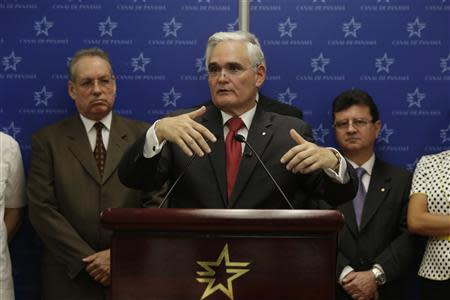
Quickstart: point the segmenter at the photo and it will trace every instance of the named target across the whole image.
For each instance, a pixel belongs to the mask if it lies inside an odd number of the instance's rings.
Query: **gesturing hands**
[[[110,270],[110,248],[93,254],[89,256],[82,259],[83,262],[86,263],[86,270],[93,279],[98,282],[104,286],[109,286],[111,277]]]
[[[286,164],[286,169],[294,173],[300,173],[304,174],[312,172],[319,169],[328,168],[335,169],[338,165],[339,161],[332,151],[326,148],[320,147],[313,143],[306,141],[295,129],[291,129],[289,133],[291,137],[297,144],[284,154],[280,160],[282,164]]]
[[[173,117],[167,117],[162,119],[156,124],[155,129],[156,135],[160,143],[165,140],[169,141],[179,146],[186,155],[191,156],[195,153],[197,155],[201,157],[206,153],[210,153],[211,150],[207,142],[209,141],[216,142],[216,137],[205,127],[194,120],[196,118],[202,115],[206,112],[206,107],[202,105],[202,107],[192,112]]]

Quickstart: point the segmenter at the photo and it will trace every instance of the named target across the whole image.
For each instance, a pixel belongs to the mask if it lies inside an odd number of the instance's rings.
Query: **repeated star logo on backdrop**
[[[235,22],[231,23],[228,23],[227,26],[227,31],[229,32],[236,31],[237,27],[238,29],[239,23],[239,19],[236,19]]]
[[[38,36],[42,34],[46,36],[48,36],[48,30],[53,27],[54,22],[48,22],[45,15],[41,21],[39,21],[35,22],[34,28],[36,31],[36,36]]]
[[[442,140],[441,142],[443,143],[450,142],[450,123],[449,126],[445,129],[441,129],[440,132],[440,136]]]
[[[418,88],[416,88],[413,93],[407,93],[407,96],[408,108],[415,106],[419,108],[421,108],[421,101],[425,99],[426,98],[426,94],[425,93],[421,93]]]
[[[292,31],[297,28],[297,23],[293,22],[292,23],[289,16],[286,21],[283,23],[279,23],[278,30],[280,33],[280,37],[286,36],[292,37]]]
[[[450,71],[450,52],[447,58],[441,58],[440,61],[440,66],[442,69],[441,73],[443,73],[449,71]]]
[[[200,58],[196,58],[195,66],[197,70],[197,73],[202,73],[207,71],[207,69],[205,63],[206,59],[205,54],[204,56]]]
[[[196,261],[205,271],[198,271],[196,280],[200,283],[206,283],[208,284],[201,298],[202,300],[219,291],[226,295],[230,300],[234,300],[233,287],[233,281],[251,270],[246,268],[250,263],[248,262],[241,262],[231,261],[228,248],[228,244],[225,245],[216,261]],[[231,275],[226,280],[226,286],[216,278],[217,273],[214,269],[225,268],[225,273]]]
[[[346,37],[351,36],[356,38],[357,36],[357,32],[360,28],[361,30],[362,25],[361,23],[355,22],[355,20],[353,16],[350,21],[347,23],[343,23],[342,28],[343,32],[345,33],[344,37]]]
[[[379,73],[385,71],[383,72],[389,73],[390,71],[390,67],[395,61],[395,59],[393,58],[389,58],[387,55],[387,53],[384,53],[383,57],[379,58],[376,58],[375,63],[375,67],[377,68],[376,72]]]
[[[409,33],[409,37],[418,36],[416,37],[421,38],[421,34],[422,30],[426,28],[426,23],[422,23],[420,22],[418,17],[416,17],[415,21],[410,23],[407,23],[407,32]]]
[[[3,132],[11,136],[15,139],[17,139],[17,133],[18,135],[21,131],[21,128],[15,126],[14,122],[11,122],[9,126],[7,127],[3,127]]]
[[[182,97],[182,93],[175,92],[175,91],[174,87],[172,87],[169,92],[164,92],[163,94],[163,98],[164,106],[166,107],[170,105],[171,105],[174,107],[178,106],[177,105],[177,100]]]
[[[378,142],[380,142],[382,141],[388,144],[389,144],[389,139],[392,134],[394,134],[394,130],[387,127],[387,123],[386,125],[385,123],[380,131],[378,138]]]
[[[10,69],[14,71],[17,71],[17,64],[18,64],[22,61],[22,57],[20,57],[16,56],[14,51],[13,50],[9,56],[7,56],[3,57],[2,62],[2,63],[4,67],[4,71],[6,71]]]
[[[325,66],[329,64],[330,63],[330,59],[324,57],[322,51],[319,56],[316,58],[312,58],[311,61],[311,66],[313,69],[313,73],[317,72],[321,71],[319,72],[325,73]]]
[[[143,72],[146,72],[146,65],[150,63],[151,59],[149,58],[144,57],[143,52],[141,52],[139,56],[135,58],[131,58],[132,62],[131,61],[131,65],[133,68],[133,72],[135,72],[139,70]]]
[[[278,100],[283,103],[285,103],[291,105],[292,105],[292,101],[297,97],[297,93],[291,92],[289,86],[284,93],[279,93],[278,96]]]
[[[324,128],[322,122],[317,128],[313,129],[312,128],[313,133],[313,137],[315,141],[319,141],[323,144],[325,144],[325,138],[329,133],[329,129]]]
[[[112,31],[119,26],[117,22],[112,22],[110,16],[108,16],[107,20],[104,22],[99,22],[99,24],[98,28],[100,32],[100,36],[102,37],[105,35],[109,35],[111,38],[113,35]]]
[[[164,37],[173,36],[173,37],[177,37],[177,32],[181,27],[182,29],[183,24],[179,22],[176,22],[175,17],[173,17],[170,22],[164,22],[163,25],[163,32],[165,33]]]
[[[40,106],[38,105],[43,104],[44,106],[48,106],[48,100],[53,97],[53,92],[50,92],[46,90],[46,86],[43,86],[41,90],[38,92],[34,92],[34,101],[36,101],[35,106]]]

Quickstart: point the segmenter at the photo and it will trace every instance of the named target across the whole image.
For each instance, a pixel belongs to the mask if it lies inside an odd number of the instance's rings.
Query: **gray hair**
[[[207,68],[208,66],[212,50],[214,49],[214,47],[223,42],[230,41],[237,41],[244,42],[247,47],[248,56],[250,60],[252,67],[255,68],[261,65],[266,65],[264,55],[261,46],[256,36],[251,33],[244,31],[235,31],[233,32],[219,32],[215,33],[208,39],[206,51],[205,56],[205,63]]]
[[[71,59],[68,66],[69,80],[73,82],[76,78],[75,79],[76,75],[74,69],[75,64],[82,58],[85,57],[99,57],[106,61],[108,63],[111,75],[112,77],[113,75],[112,65],[108,55],[105,51],[99,48],[88,48],[86,49],[81,49],[77,51]]]

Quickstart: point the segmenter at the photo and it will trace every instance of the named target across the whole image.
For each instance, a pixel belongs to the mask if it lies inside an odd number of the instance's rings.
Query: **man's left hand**
[[[320,169],[330,168],[334,169],[337,165],[339,161],[332,151],[326,148],[320,147],[313,143],[307,141],[298,133],[292,128],[289,133],[291,137],[297,144],[284,154],[280,160],[282,164],[286,164],[286,169],[295,173],[299,173],[306,174],[314,171]]]
[[[104,286],[110,285],[110,275],[111,277],[110,270],[110,248],[93,254],[89,256],[82,259],[83,262],[86,263],[86,270],[93,279],[98,282]]]

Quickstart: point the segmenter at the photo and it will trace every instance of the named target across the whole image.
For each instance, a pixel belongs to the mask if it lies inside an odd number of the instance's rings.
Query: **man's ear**
[[[256,82],[256,87],[260,88],[263,84],[266,78],[266,66],[262,64],[256,68],[256,77],[257,75]]]
[[[75,98],[75,84],[71,81],[69,80],[67,84],[68,92],[69,96],[73,99],[71,100],[75,100],[76,96]]]

